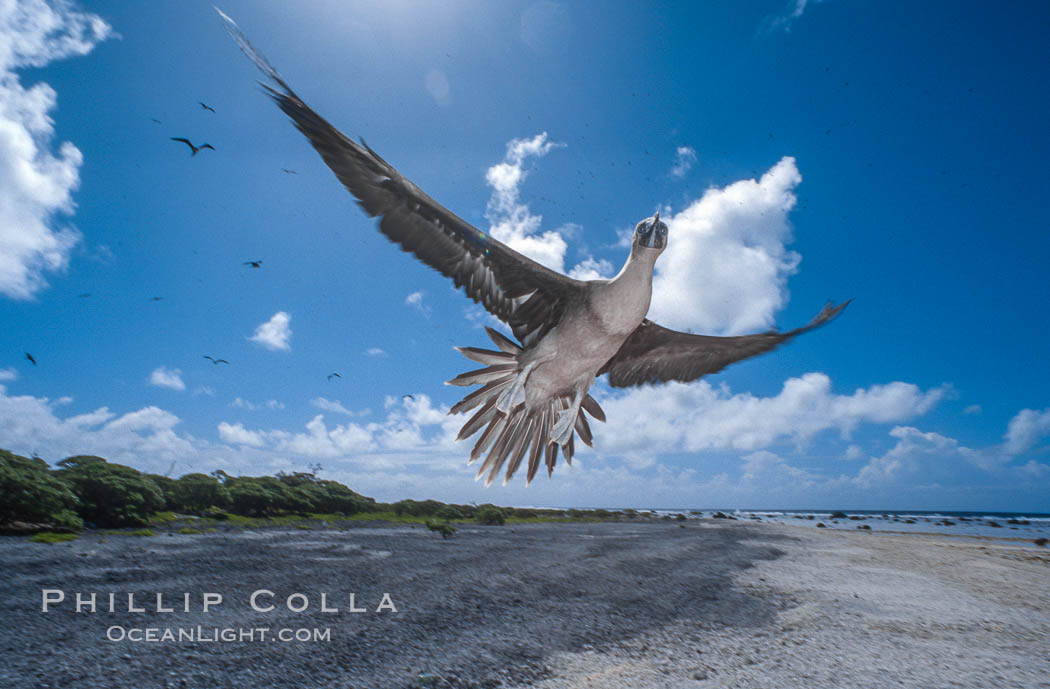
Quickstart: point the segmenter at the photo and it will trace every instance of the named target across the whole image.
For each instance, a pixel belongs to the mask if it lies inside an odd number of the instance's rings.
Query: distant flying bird
[[[204,354],[203,358],[208,359],[215,365],[222,363],[229,364],[228,360],[222,359],[216,359],[210,356]]]
[[[182,142],[189,146],[192,152],[190,156],[194,156],[201,150],[206,149],[215,150],[214,147],[207,143],[197,146],[191,143],[188,139],[180,137],[171,137],[171,140],[175,141]]]
[[[199,104],[202,108],[203,109],[207,110],[215,114],[215,110],[213,108],[202,102],[199,102]]]
[[[164,297],[160,296],[155,296],[150,299],[153,301],[160,301],[164,299]]]
[[[283,168],[282,167],[282,172],[286,173],[287,174],[296,174],[298,173],[294,170]]]
[[[261,259],[257,261],[247,261],[242,264],[245,265],[249,265],[253,268],[260,268],[262,264],[262,263]]]
[[[332,377],[341,378],[340,374],[336,372],[333,372],[327,376],[327,380],[331,382]]]
[[[87,298],[91,296],[91,294],[90,292],[86,292],[78,295],[79,298]]]
[[[36,360],[35,359],[31,354],[27,352],[25,355],[28,360],[35,366],[38,365]]]
[[[159,119],[153,118],[151,118],[152,122],[156,123],[157,124],[162,124],[162,123]]]
[[[653,267],[668,243],[668,226],[657,213],[636,223],[626,263],[614,279],[580,281],[550,270],[467,223],[420,190],[365,144],[355,143],[310,109],[226,17],[226,28],[242,50],[273,83],[265,89],[369,215],[380,217],[379,230],[395,243],[447,277],[511,329],[517,341],[486,327],[498,350],[458,347],[463,355],[486,366],[447,381],[456,386],[482,385],[451,408],[450,414],[475,410],[458,435],[461,440],[482,432],[470,455],[471,463],[488,453],[477,474],[491,483],[505,465],[505,484],[528,454],[526,481],[532,481],[542,459],[550,476],[560,450],[571,463],[576,435],[589,446],[593,438],[585,413],[602,422],[606,415],[589,392],[596,378],[607,373],[611,387],[624,387],[669,381],[691,381],[719,371],[733,362],[763,353],[836,317],[846,305],[826,305],[808,325],[783,333],[775,332],[727,337],[699,335],[667,329],[645,318],[651,300]],[[645,417],[629,422],[645,424]]]

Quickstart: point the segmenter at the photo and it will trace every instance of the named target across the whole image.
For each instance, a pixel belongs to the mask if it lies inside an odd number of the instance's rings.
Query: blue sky
[[[444,415],[464,391],[441,383],[472,366],[453,345],[485,346],[489,317],[443,279],[389,243],[255,82],[260,76],[224,31],[210,3],[0,3],[0,220],[0,447],[50,460],[88,452],[156,473],[225,470],[252,475],[322,467],[321,474],[385,501],[405,497],[551,506],[1005,509],[1050,511],[1050,418],[1046,268],[1050,263],[1046,168],[1050,50],[1043,34],[1050,10],[1040,4],[812,2],[639,3],[471,2],[229,2],[221,5],[307,102],[350,136],[359,137],[455,213],[546,263],[578,276],[612,275],[627,256],[622,235],[657,208],[670,223],[670,245],[658,264],[651,318],[672,327],[722,335],[801,325],[829,300],[855,300],[837,321],[776,351],[692,384],[596,392],[610,419],[595,429],[595,449],[526,487],[520,475],[505,488],[474,483],[466,444],[452,441],[463,419]],[[215,146],[195,156],[172,136]]]

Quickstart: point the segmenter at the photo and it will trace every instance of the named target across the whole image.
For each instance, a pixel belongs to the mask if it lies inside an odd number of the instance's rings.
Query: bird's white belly
[[[529,375],[525,385],[527,407],[538,406],[555,397],[570,395],[579,387],[589,388],[599,370],[618,350],[628,334],[612,335],[593,322],[584,321],[577,323],[567,323],[554,329],[531,352],[526,362],[535,362],[535,366]]]

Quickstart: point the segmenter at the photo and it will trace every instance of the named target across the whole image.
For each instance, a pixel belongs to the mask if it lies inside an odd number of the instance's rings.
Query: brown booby
[[[796,330],[727,337],[705,336],[671,330],[645,319],[650,303],[654,263],[667,246],[668,227],[656,214],[637,223],[626,263],[613,279],[583,281],[564,276],[524,256],[450,212],[398,172],[363,141],[355,143],[307,106],[221,10],[227,31],[272,83],[262,85],[369,216],[379,217],[379,230],[403,249],[451,279],[472,299],[509,326],[517,342],[490,328],[485,328],[498,350],[458,346],[460,353],[486,367],[459,375],[447,383],[459,386],[481,385],[451,408],[450,413],[474,412],[459,433],[458,440],[482,433],[469,456],[471,462],[487,455],[478,472],[489,484],[504,469],[505,484],[528,455],[526,481],[532,481],[542,461],[551,475],[560,450],[571,464],[575,436],[590,446],[593,437],[585,413],[602,422],[606,416],[589,391],[596,378],[606,373],[613,388],[668,381],[690,381],[721,370],[730,363],[765,352],[834,318],[846,305],[826,305],[810,323]]]

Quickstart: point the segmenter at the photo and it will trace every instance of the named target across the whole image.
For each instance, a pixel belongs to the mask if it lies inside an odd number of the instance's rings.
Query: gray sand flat
[[[686,523],[551,524],[505,527],[467,526],[447,542],[420,527],[356,526],[347,530],[290,530],[144,538],[90,534],[70,544],[50,546],[0,538],[0,564],[3,568],[0,687],[315,687],[397,689],[421,686],[419,672],[435,673],[438,687],[634,688],[827,687],[1050,687],[1050,555],[1040,551],[885,534],[826,532],[791,527],[690,520]],[[134,627],[330,628],[331,640],[318,642],[141,643],[105,641],[108,626]],[[75,613],[67,602],[41,614],[39,591],[44,588],[103,593],[112,591],[150,601],[146,613]],[[311,607],[304,613],[252,611],[247,602],[252,590],[274,590],[277,604],[294,591],[309,595]],[[156,613],[151,602],[158,591],[180,604],[182,591],[193,593],[192,612]],[[354,591],[358,605],[373,610],[387,591],[399,612],[346,613],[347,594]],[[224,605],[202,614],[199,593],[222,592]],[[322,591],[341,613],[318,612]]]
[[[550,661],[556,677],[524,685],[536,689],[663,689],[888,688],[893,687],[1050,688],[1050,551],[1006,546],[985,541],[928,536],[816,530],[799,527],[739,525],[753,538],[752,545],[774,545],[786,555],[737,574],[733,581],[739,591],[755,597],[788,602],[772,623],[757,630],[680,621],[642,634],[612,652],[562,653]]]

